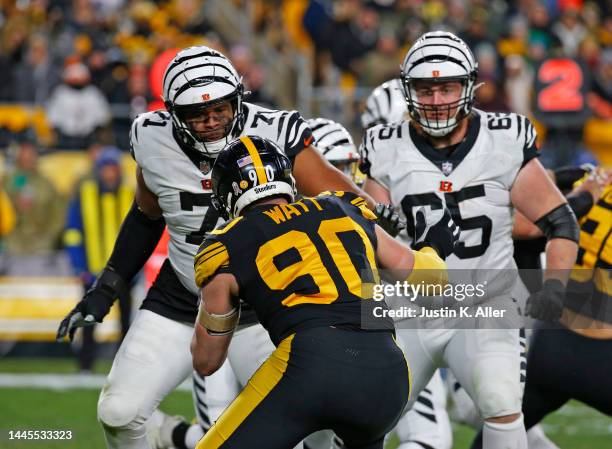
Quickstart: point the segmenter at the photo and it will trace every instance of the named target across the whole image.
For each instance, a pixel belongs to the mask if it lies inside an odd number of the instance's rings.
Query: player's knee
[[[117,395],[107,394],[103,391],[99,400],[97,409],[98,419],[105,427],[116,428],[130,428],[138,425],[138,407],[124,395]]]
[[[512,385],[512,383],[494,382],[488,382],[479,389],[478,388],[476,401],[481,417],[486,420],[490,418],[503,417],[520,413],[521,407],[521,398],[520,387]]]

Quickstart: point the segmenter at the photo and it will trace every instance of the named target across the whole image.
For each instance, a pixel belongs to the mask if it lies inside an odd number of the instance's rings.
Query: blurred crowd
[[[83,172],[68,189],[58,188],[57,181],[48,179],[47,173],[72,169],[70,164],[43,172],[38,167],[38,157],[56,149],[78,151],[92,168],[89,177],[95,178],[100,148],[115,147],[127,153],[129,124],[136,115],[159,105],[161,73],[177,48],[203,43],[226,53],[242,76],[251,95],[248,100],[271,107],[296,108],[301,76],[306,75],[313,93],[320,88],[334,88],[360,105],[374,86],[399,75],[399,66],[408,47],[426,30],[444,29],[454,31],[469,44],[478,60],[482,85],[477,92],[477,107],[487,110],[519,112],[536,119],[545,146],[555,145],[573,161],[592,160],[584,145],[584,127],[592,117],[600,120],[595,128],[604,144],[612,142],[612,12],[611,1],[551,0],[230,0],[0,0],[0,199],[2,244],[4,253],[29,254],[63,249],[69,205],[79,193]],[[579,86],[570,81],[569,87],[579,89],[585,100],[579,110],[558,122],[541,113],[534,101],[543,60],[554,57],[572,58],[580,69]],[[359,105],[350,111],[347,126],[358,136]],[[284,89],[283,69],[292,73],[293,88]],[[307,67],[294,65],[297,56],[308,62]],[[12,207],[15,225],[10,227],[8,207]],[[305,113],[317,114],[316,104]]]

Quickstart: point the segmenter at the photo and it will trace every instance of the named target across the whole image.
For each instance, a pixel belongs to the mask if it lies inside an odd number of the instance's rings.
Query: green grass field
[[[0,449],[105,449],[101,430],[96,420],[96,406],[99,391],[91,389],[76,389],[64,391],[44,389],[22,388],[0,388]],[[562,449],[612,449],[612,419],[576,402],[572,402],[545,420],[544,428],[549,437]],[[51,359],[0,359],[0,373],[75,373],[75,361]],[[8,439],[8,430],[37,430],[71,430],[73,435],[72,440],[52,441],[20,441]],[[170,414],[178,414],[191,418],[193,415],[190,392],[173,392],[162,404],[161,409]],[[466,426],[454,426],[455,449],[463,449],[468,448],[474,432]],[[104,373],[109,369],[109,363],[102,362],[96,368],[95,372]],[[388,449],[395,447],[393,440]]]

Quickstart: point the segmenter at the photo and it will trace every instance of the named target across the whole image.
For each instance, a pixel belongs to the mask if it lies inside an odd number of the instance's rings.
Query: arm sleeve
[[[314,140],[311,129],[301,115],[297,111],[293,111],[288,118],[285,142],[285,154],[293,161],[298,154],[305,148],[311,145]]]
[[[519,121],[522,119],[524,123],[524,132],[523,136],[524,140],[523,153],[523,161],[521,165],[521,168],[525,166],[529,161],[539,156],[539,152],[536,143],[537,137],[537,133],[533,125],[530,120],[523,116],[519,116]]]
[[[111,255],[107,263],[107,267],[122,277],[125,283],[130,283],[134,277],[141,269],[153,252],[160,239],[165,227],[165,222],[163,218],[153,220],[147,217],[138,207],[134,201],[123,222],[118,235]]]

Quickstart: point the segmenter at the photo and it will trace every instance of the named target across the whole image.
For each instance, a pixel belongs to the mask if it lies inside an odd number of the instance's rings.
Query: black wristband
[[[569,205],[579,220],[581,218],[588,213],[594,204],[593,197],[590,192],[586,191],[582,191],[577,194],[566,197]]]
[[[116,240],[111,256],[108,261],[107,267],[120,276],[126,284],[130,283],[134,277],[142,268],[153,252],[159,241],[164,230],[165,222],[163,218],[153,220],[146,216],[138,207],[134,201],[130,210],[124,220]]]

